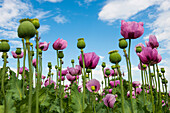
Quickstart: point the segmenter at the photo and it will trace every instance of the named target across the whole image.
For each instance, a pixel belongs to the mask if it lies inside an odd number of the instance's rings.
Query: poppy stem
[[[25,67],[26,53],[26,48],[24,43],[24,39],[22,37],[23,48],[24,52],[23,65],[23,71],[22,75],[23,85],[23,97],[25,94],[24,92],[25,88]]]
[[[19,76],[20,65],[19,56],[17,55],[18,56],[17,61],[17,80]]]
[[[62,59],[60,57],[60,113],[62,113],[62,92],[61,81],[62,69]]]

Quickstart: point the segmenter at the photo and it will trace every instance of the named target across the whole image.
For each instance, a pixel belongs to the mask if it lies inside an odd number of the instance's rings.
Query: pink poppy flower
[[[22,58],[24,54],[24,52],[20,52],[22,53],[19,55],[18,55],[13,51],[11,51],[12,54],[14,58],[19,58],[17,57]]]
[[[147,47],[151,47],[153,50],[153,48],[157,48],[159,45],[159,44],[155,35],[150,35],[149,38],[149,42],[145,41],[145,43]]]
[[[48,42],[40,42],[39,44],[39,48],[43,51],[47,51],[50,43],[52,42],[46,43]],[[36,49],[36,46],[35,47]]]
[[[103,100],[105,105],[108,107],[113,108],[115,101],[116,103],[116,99],[115,95],[109,94],[108,94],[104,97],[106,98],[101,99]]]
[[[53,43],[53,48],[56,50],[62,50],[66,48],[67,46],[67,41],[59,38]]]
[[[94,86],[95,87],[95,91],[94,92],[98,92],[100,88],[100,84],[98,80],[94,79],[91,79],[91,80],[87,82],[86,86],[89,91],[92,92],[94,91],[92,91],[91,87]]]

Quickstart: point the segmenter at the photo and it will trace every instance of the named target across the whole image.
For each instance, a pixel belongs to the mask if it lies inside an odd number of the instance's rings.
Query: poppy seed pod
[[[142,65],[143,69],[146,69],[148,67],[144,64]]]
[[[74,63],[74,59],[73,60],[72,58],[71,63]]]
[[[166,81],[163,77],[162,82],[164,85]]]
[[[91,72],[91,69],[86,69],[86,72],[89,73]]]
[[[136,47],[136,53],[140,53],[142,51],[142,47],[141,46],[137,46],[139,47]]]
[[[85,47],[86,45],[84,41],[84,38],[79,38],[77,43],[77,47],[80,49],[86,48]]]
[[[23,38],[27,41],[25,42],[29,42],[29,39],[35,36],[36,30],[34,25],[29,21],[24,21],[21,23],[20,24],[17,31],[18,32],[18,36],[19,38]]]
[[[107,76],[111,74],[109,73],[111,73],[109,69],[106,69],[105,73]]]
[[[161,72],[164,73],[165,73],[165,69],[163,68],[161,68]]]
[[[106,63],[104,62],[102,62],[102,67],[105,68],[106,67]]]
[[[168,82],[168,80],[165,80],[166,85]]]
[[[8,52],[10,49],[10,45],[7,43],[10,41],[6,40],[0,40],[1,44],[0,42],[0,52]]]
[[[59,51],[58,57],[61,58],[65,57],[64,56],[63,51]]]
[[[113,63],[117,64],[121,61],[121,57],[119,53],[118,54],[118,50],[113,50],[115,51],[110,51],[109,54],[110,54],[109,59],[111,63]]]
[[[21,48],[16,48],[15,54],[16,53],[18,55],[22,54],[21,53]]]
[[[162,75],[163,74],[159,73],[159,77],[162,77]]]
[[[119,41],[119,46],[121,49],[125,49],[127,46],[128,45],[126,40],[124,38],[120,38]]]
[[[32,24],[34,25],[37,30],[40,26],[39,20],[36,18],[35,19],[31,19]]]

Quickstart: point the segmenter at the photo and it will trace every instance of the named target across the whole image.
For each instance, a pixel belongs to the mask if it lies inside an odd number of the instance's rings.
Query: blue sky
[[[74,58],[77,65],[78,61],[77,57],[80,55],[80,51],[77,47],[77,38],[84,38],[86,43],[86,48],[83,50],[86,52],[94,52],[101,57],[98,66],[93,72],[95,78],[101,81],[103,77],[102,78],[101,66],[100,66],[103,61],[107,63],[107,67],[113,65],[109,61],[109,57],[108,52],[112,50],[118,50],[122,57],[121,65],[122,69],[125,73],[125,78],[127,78],[126,70],[126,66],[122,51],[118,47],[118,39],[122,37],[120,31],[121,20],[130,21],[144,22],[144,33],[139,39],[132,40],[131,55],[131,59],[133,66],[133,76],[134,80],[140,80],[140,72],[137,67],[139,61],[137,56],[134,50],[135,45],[139,43],[145,44],[146,39],[148,42],[148,36],[151,34],[155,34],[159,42],[160,46],[158,50],[164,60],[160,63],[160,67],[165,67],[167,79],[170,80],[170,63],[169,59],[170,51],[170,47],[168,46],[170,43],[170,0],[0,0],[0,39],[8,39],[11,46],[11,51],[15,51],[15,47],[22,47],[21,39],[17,37],[17,28],[19,24],[19,20],[23,18],[39,18],[41,26],[39,30],[41,39],[40,42],[51,42],[50,46],[48,51],[43,52],[43,74],[46,75],[48,71],[47,65],[50,60],[54,67],[56,60],[56,52],[53,50],[52,45],[57,38],[62,38],[68,42],[68,47],[64,51],[65,56],[64,59],[64,68],[71,65],[70,60]],[[15,70],[16,64],[9,51],[10,56],[8,65]],[[30,41],[35,45],[34,40]],[[0,66],[2,66],[1,62]],[[55,73],[54,68],[53,71]]]

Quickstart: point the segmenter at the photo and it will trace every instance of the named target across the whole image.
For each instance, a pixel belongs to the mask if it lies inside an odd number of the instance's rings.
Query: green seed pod
[[[111,74],[109,73],[111,73],[109,69],[106,69],[105,73],[107,76]]]
[[[144,64],[142,65],[144,70],[145,69],[147,68],[147,65]]]
[[[55,65],[55,69],[59,68],[57,67],[59,66]]]
[[[35,19],[31,19],[32,24],[34,25],[37,30],[40,26],[39,20],[36,18]]]
[[[168,80],[165,80],[166,85],[168,82]]]
[[[119,39],[119,46],[121,49],[125,49],[126,48],[128,44],[126,40],[124,38],[120,38],[122,39]]]
[[[61,58],[65,57],[64,56],[63,51],[59,51],[58,57]]]
[[[86,69],[86,72],[89,73],[91,72],[91,69]]]
[[[106,67],[106,63],[104,62],[102,62],[102,67],[105,68]]]
[[[115,51],[110,51],[109,54],[110,54],[109,58],[110,62],[116,64],[120,62],[121,61],[121,57],[119,53],[118,54],[118,50],[113,50]]]
[[[22,54],[21,53],[21,48],[16,48],[15,54],[16,53],[18,55]]]
[[[72,58],[71,63],[74,63],[74,59],[73,60]]]
[[[0,42],[0,52],[8,52],[10,49],[10,45],[7,43],[10,41],[6,40],[0,40],[1,44]]]
[[[142,50],[141,46],[137,46],[139,47],[136,47],[136,53],[140,53]]]
[[[77,47],[80,49],[86,48],[85,47],[86,45],[84,41],[84,38],[79,38],[77,43]]]
[[[161,72],[164,73],[165,73],[165,69],[163,68],[161,68]]]
[[[164,83],[166,82],[164,78],[162,80],[162,84],[166,84]]]
[[[162,75],[163,74],[159,73],[159,77],[162,77]]]
[[[18,32],[17,30],[18,34],[19,39],[20,38],[23,38],[27,41],[25,42],[29,42],[29,39],[35,36],[36,30],[33,24],[29,21],[24,21],[21,23],[20,24],[18,28]]]
[[[40,49],[38,49],[39,54],[42,55],[42,50]]]

